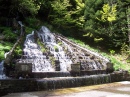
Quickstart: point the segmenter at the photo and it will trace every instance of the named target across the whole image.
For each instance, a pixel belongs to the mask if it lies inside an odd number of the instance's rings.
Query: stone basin
[[[121,72],[117,72],[115,73],[105,74],[93,75],[89,75],[73,77],[69,76],[71,77],[59,77],[43,78],[31,78],[27,79],[23,78],[19,79],[0,79],[0,85],[1,89],[0,91],[3,91],[7,93],[22,92],[39,91],[53,90],[58,89],[65,88],[78,87],[85,86],[96,85],[100,84],[116,82],[126,80],[126,76],[125,73]],[[7,87],[5,91],[4,87]]]
[[[43,91],[29,92],[17,93],[13,93],[3,96],[4,97],[81,97],[79,96],[84,97],[130,97],[130,81],[121,81],[123,82],[118,82],[110,83],[99,85],[88,86],[82,87],[70,88],[64,89],[60,89],[48,91]]]

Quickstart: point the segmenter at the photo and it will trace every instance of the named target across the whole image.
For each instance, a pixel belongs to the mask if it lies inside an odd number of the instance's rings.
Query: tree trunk
[[[19,43],[21,43],[23,37],[25,33],[25,28],[23,24],[22,26],[22,22],[18,21],[20,22],[18,22],[21,27],[20,31],[21,30],[20,38],[19,36],[19,38],[12,48],[8,53],[5,59],[5,64],[10,64],[11,60],[12,60],[12,56],[16,47],[17,47]]]
[[[129,45],[129,50],[130,48],[130,7],[128,5],[127,12],[127,18],[128,30],[128,37],[129,41],[128,39]]]
[[[6,65],[10,64],[11,60],[12,60],[12,56],[14,52],[15,49],[20,42],[22,38],[21,36],[14,45],[12,49],[10,50],[5,59],[5,64],[8,64]]]

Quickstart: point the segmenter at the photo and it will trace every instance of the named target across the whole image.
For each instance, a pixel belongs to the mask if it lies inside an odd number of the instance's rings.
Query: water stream
[[[108,74],[101,74],[97,75],[86,76],[78,77],[66,77],[50,78],[46,78],[37,80],[38,84],[38,90],[43,90],[41,89],[49,90],[47,89],[52,90],[59,88],[64,88],[73,87],[77,87],[89,85],[94,85],[106,83],[110,83],[111,81],[111,76]]]
[[[47,60],[45,54],[44,56],[40,48],[40,46],[37,46],[39,45],[35,42],[34,37],[34,30],[31,34],[27,35],[24,45],[26,47],[22,50],[24,51],[24,55],[26,56],[26,59],[30,60],[31,58],[33,66],[32,68],[32,72],[36,72],[49,71],[54,71],[54,70],[51,65],[48,59]]]
[[[35,39],[34,30],[32,33],[27,35],[24,45],[26,47],[22,50],[24,51],[24,55],[26,58],[26,60],[32,60],[33,67],[32,68],[32,72],[48,72],[55,71],[56,66],[55,68],[51,63],[51,61],[48,57],[48,55],[44,55],[42,51],[41,52],[41,47],[39,46],[35,40]],[[54,59],[54,61],[57,60],[59,64],[60,71],[65,72],[63,71],[68,71],[70,70],[70,66],[72,62],[66,55],[64,51],[63,52],[63,48],[56,43],[56,40],[54,36],[46,27],[42,26],[42,27],[37,34],[38,34],[39,39],[40,39],[49,51],[50,54],[53,55]]]
[[[50,53],[54,55],[55,60],[58,60],[59,62],[60,67],[60,71],[70,71],[70,67],[72,66],[70,66],[72,63],[71,59],[66,56],[65,51],[64,51],[62,46],[59,45],[56,41],[55,36],[51,33],[49,29],[44,26],[42,26],[38,34],[39,38],[41,38],[42,42],[45,43],[46,47],[49,49]]]
[[[0,64],[0,79],[4,79],[7,78],[4,72],[4,62],[3,60]]]

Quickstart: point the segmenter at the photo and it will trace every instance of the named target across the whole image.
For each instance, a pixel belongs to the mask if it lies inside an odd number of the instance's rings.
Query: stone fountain
[[[39,74],[42,78],[47,76],[44,75],[50,74],[51,77],[51,74],[54,78],[54,72],[56,77],[58,74],[64,76],[65,73],[65,76],[76,75],[84,75],[101,74],[114,71],[113,70],[113,66],[108,59],[98,54],[83,48],[74,43],[70,41],[66,38],[60,35],[53,33],[51,33],[49,29],[44,26],[43,25],[39,31],[32,32],[31,34],[27,35],[26,39],[24,43],[24,47],[23,51],[24,53],[22,58],[17,61],[16,66],[16,70],[21,71],[28,71],[32,73],[33,75],[37,75]],[[43,50],[44,48],[44,52]],[[19,67],[20,65],[20,69]]]
[[[43,25],[39,31],[32,31],[32,33],[27,35],[24,43],[23,54],[21,58],[16,60],[15,69],[15,75],[16,73],[15,79],[9,80],[0,80],[1,85],[5,85],[9,84],[9,92],[15,92],[41,90],[49,90],[61,88],[73,87],[89,85],[108,83],[118,81],[125,80],[126,74],[128,73],[121,72],[119,71],[115,73],[113,68],[113,64],[106,58],[96,53],[82,47],[70,41],[65,37],[59,34],[52,33],[47,27],[44,26]],[[15,88],[17,87],[18,89]]]

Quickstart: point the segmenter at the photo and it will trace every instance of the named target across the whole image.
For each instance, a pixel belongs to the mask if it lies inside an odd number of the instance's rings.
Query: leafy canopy
[[[104,4],[101,11],[100,11],[102,15],[101,17],[101,21],[105,21],[103,22],[107,21],[111,22],[115,20],[116,20],[116,13],[117,9],[116,11],[116,5],[109,6],[111,5],[108,4]]]

